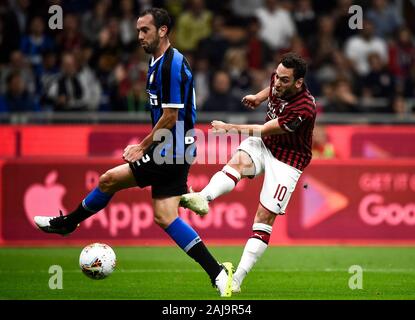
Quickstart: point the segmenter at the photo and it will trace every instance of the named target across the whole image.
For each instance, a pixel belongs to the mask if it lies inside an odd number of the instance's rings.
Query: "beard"
[[[277,95],[279,95],[279,98],[283,100],[287,100],[288,99],[292,96],[296,94],[296,90],[295,86],[291,86],[293,87],[290,87],[280,93],[277,92]]]
[[[146,46],[142,46],[144,50],[147,54],[154,54],[159,45],[160,41],[160,40],[157,36],[157,38]]]

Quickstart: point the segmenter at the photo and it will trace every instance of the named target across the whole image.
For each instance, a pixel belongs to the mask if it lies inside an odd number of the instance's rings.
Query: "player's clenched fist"
[[[123,160],[130,163],[135,162],[142,158],[142,157],[144,154],[144,149],[138,144],[134,145],[128,145],[124,150],[123,156]]]
[[[215,120],[211,122],[212,128],[214,133],[223,132],[228,130],[228,124],[224,122],[216,120]]]
[[[256,95],[248,95],[244,97],[243,97],[241,101],[245,106],[251,109],[254,109],[260,105],[261,101],[258,100],[260,99],[257,99]]]

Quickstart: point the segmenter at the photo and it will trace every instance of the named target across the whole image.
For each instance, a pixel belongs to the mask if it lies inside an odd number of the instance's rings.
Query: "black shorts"
[[[188,192],[187,179],[190,166],[185,160],[183,164],[179,163],[169,164],[164,163],[160,164],[155,163],[152,156],[152,152],[148,152],[137,162],[128,164],[130,167],[133,173],[138,186],[141,188],[152,186],[152,198],[157,198],[174,196],[178,196]]]

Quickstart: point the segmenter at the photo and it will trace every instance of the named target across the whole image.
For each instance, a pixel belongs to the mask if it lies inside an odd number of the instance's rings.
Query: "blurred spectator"
[[[352,0],[337,0],[337,5],[334,9],[329,15],[334,19],[335,23],[335,36],[341,46],[343,46],[344,42],[352,36],[356,34],[358,30],[351,29],[349,26],[349,21],[351,16],[349,12],[349,8],[354,4]]]
[[[316,13],[314,12],[311,0],[297,0],[294,10],[293,15],[297,30],[299,35],[307,42],[311,36],[315,34],[316,30],[317,21],[316,20]]]
[[[30,0],[9,0],[11,10],[8,18],[10,19],[9,21],[12,25],[16,23],[18,27],[11,29],[7,28],[8,32],[13,32],[13,36],[17,37],[20,39],[22,35],[26,32],[28,24],[28,20],[29,14],[28,10],[30,5]]]
[[[98,42],[99,36],[101,31],[106,24],[107,20],[107,14],[109,7],[110,1],[106,0],[98,0],[95,5],[93,11],[88,11],[83,15],[82,20],[82,32],[87,41],[88,41],[92,44]]]
[[[110,97],[111,101],[110,105],[112,111],[122,111],[122,109],[126,107],[125,103],[125,99],[132,87],[132,83],[129,78],[126,69],[123,64],[118,64],[110,75],[108,81]]]
[[[200,40],[199,45],[198,51],[201,55],[206,56],[208,60],[211,67],[215,68],[219,68],[222,64],[225,53],[229,46],[229,42],[223,33],[225,26],[225,18],[220,15],[215,15],[212,20],[212,33],[207,37]]]
[[[409,74],[412,67],[415,63],[415,49],[413,37],[411,31],[406,27],[402,27],[399,31],[397,40],[392,42],[389,48],[389,67],[394,76],[398,77],[398,80],[403,81]]]
[[[324,15],[318,18],[318,29],[316,34],[310,38],[309,42],[309,46],[310,50],[313,54],[313,58],[311,68],[319,68],[323,66],[328,63],[331,63],[331,58],[333,51],[340,47],[334,33],[335,29],[335,23],[333,17],[328,15]]]
[[[229,48],[225,55],[224,64],[224,70],[226,70],[231,80],[231,87],[232,93],[236,96],[243,96],[247,94],[251,91],[251,87],[252,81],[249,69],[247,67],[246,51],[242,48]]]
[[[206,101],[203,106],[203,111],[228,112],[238,112],[247,110],[243,106],[239,98],[234,95],[231,91],[231,80],[228,74],[224,71],[217,71],[214,75],[212,81],[212,88],[209,97]]]
[[[4,8],[5,12],[0,12],[0,65],[7,63],[10,55],[14,51],[20,49],[20,42],[21,34],[16,16],[14,15],[12,11],[7,11]]]
[[[211,27],[212,13],[206,9],[204,0],[189,0],[189,9],[185,10],[178,18],[176,30],[176,38],[175,45],[179,50],[186,51],[192,51],[196,50],[200,40],[207,37],[211,34]]]
[[[362,79],[362,83],[361,87],[363,88],[364,96],[376,97],[385,98],[389,98],[393,97],[395,89],[395,84],[393,76],[388,69],[386,64],[385,64],[377,53],[371,53],[368,58],[370,67],[370,73]]]
[[[412,64],[412,65],[410,69],[409,74],[405,79],[404,83],[400,84],[400,88],[398,88],[398,92],[402,94],[406,97],[414,99],[415,95],[415,64]]]
[[[273,50],[285,49],[296,32],[295,24],[289,12],[280,6],[279,0],[265,0],[265,5],[257,9],[255,13],[261,23],[261,30],[260,34],[262,38]]]
[[[100,31],[99,38],[99,42],[94,47],[93,54],[91,61],[92,67],[97,71],[97,76],[100,80],[101,84],[106,91],[108,84],[108,80],[110,75],[123,57],[123,54],[128,54],[123,50],[119,32],[118,21],[116,17],[111,17],[107,26]]]
[[[302,37],[296,35],[294,36],[293,36],[291,40],[290,45],[287,50],[281,50],[280,53],[284,54],[286,51],[286,53],[290,52],[294,52],[301,56],[302,57],[308,62],[306,63],[310,63],[310,54],[308,49],[304,42]]]
[[[39,111],[40,109],[39,105],[35,97],[28,92],[25,87],[25,84],[19,73],[13,73],[8,76],[7,81],[7,89],[5,95],[0,96],[0,112],[9,112],[13,113],[18,112],[30,112]]]
[[[20,51],[16,50],[11,53],[10,58],[10,63],[4,67],[0,68],[0,94],[4,94],[7,89],[7,80],[11,74],[18,73],[23,81],[25,88],[30,94],[34,94],[36,90],[36,81],[30,65],[28,61]]]
[[[264,0],[231,0],[230,3],[231,9],[233,13],[237,16],[246,18],[250,18],[255,10],[258,8],[263,6]]]
[[[80,33],[78,17],[73,14],[65,14],[64,19],[63,30],[57,34],[57,45],[59,52],[63,52],[76,50],[81,48],[83,44],[84,40],[83,39],[83,35]]]
[[[146,111],[146,106],[148,98],[148,96],[145,90],[145,87],[142,82],[138,81],[137,81],[133,83],[131,88],[124,99],[122,106],[122,110],[124,111],[133,112],[142,112]]]
[[[373,22],[375,31],[375,35],[381,37],[386,37],[393,36],[396,32],[398,28],[402,25],[402,16],[398,13],[398,9],[394,3],[392,3],[388,0],[372,0],[372,7],[368,10],[367,14],[367,18]]]
[[[410,29],[412,33],[415,33],[415,18],[414,20],[415,14],[415,4],[411,1],[403,1],[398,3],[401,4],[400,9],[400,14],[402,14],[404,20],[403,23]]]
[[[134,51],[132,52],[126,65],[127,72],[129,77],[131,81],[138,81],[145,82],[147,79],[147,74],[148,62],[149,58],[148,56],[141,47],[136,47]]]
[[[135,44],[137,38],[137,34],[136,25],[137,18],[134,12],[134,5],[133,0],[121,0],[120,3],[121,12],[121,16],[119,25],[122,44],[127,48],[132,48]]]
[[[259,34],[261,27],[259,19],[257,17],[253,17],[249,20],[248,29],[246,43],[247,41],[247,57],[248,65],[249,69],[254,69],[256,70],[263,69],[267,63],[271,60],[272,54],[271,50],[267,43],[260,38]]]
[[[395,114],[399,117],[404,118],[408,116],[408,112],[412,112],[413,111],[408,109],[410,109],[404,97],[405,96],[399,95],[393,99],[392,105],[392,109]]]
[[[327,100],[324,107],[323,112],[332,113],[354,113],[359,111],[358,106],[358,100],[357,96],[353,93],[352,88],[350,84],[347,80],[343,79],[339,79],[333,83],[323,85],[323,92],[324,96]]]
[[[331,58],[333,62],[334,68],[336,71],[337,78],[341,78],[346,79],[349,83],[353,83],[352,84],[356,82],[356,77],[357,77],[353,69],[350,61],[343,53],[340,49],[337,49],[332,52]]]
[[[313,137],[312,152],[313,158],[318,159],[332,159],[336,157],[334,145],[329,141],[325,126],[320,125],[316,125],[313,132]]]
[[[51,51],[52,52],[46,52],[43,56],[43,61],[41,73],[39,80],[39,88],[38,95],[40,96],[40,100],[42,104],[42,109],[47,110],[53,110],[53,105],[49,103],[48,99],[45,95],[50,89],[53,83],[58,79],[60,72],[57,61],[57,57],[55,52]]]
[[[364,20],[363,28],[358,35],[353,36],[346,41],[345,48],[345,53],[347,57],[352,61],[353,65],[352,65],[356,71],[360,76],[366,76],[370,71],[370,67],[369,63],[368,58],[371,53],[377,53],[380,57],[384,63],[388,63],[388,54],[387,45],[385,40],[374,35],[374,28],[373,23],[369,20]]]
[[[196,60],[196,64],[194,70],[194,76],[196,96],[196,105],[201,106],[204,104],[210,93],[209,87],[210,85],[211,73],[209,61],[207,58],[202,56]]]
[[[68,53],[74,56],[77,76],[67,76],[75,95],[82,91],[81,97],[70,98],[83,104],[79,110],[123,111],[143,110],[143,88],[147,77],[148,56],[137,45],[136,19],[138,11],[155,6],[168,8],[173,18],[172,46],[186,46],[186,56],[195,74],[197,107],[203,107],[212,95],[218,96],[210,85],[214,71],[221,70],[228,74],[217,77],[224,83],[230,79],[229,89],[232,97],[227,99],[239,102],[241,95],[252,90],[260,90],[269,84],[269,75],[285,51],[297,52],[309,61],[309,70],[306,81],[311,91],[328,103],[325,112],[380,112],[379,106],[391,113],[394,104],[401,105],[400,98],[405,97],[407,105],[415,96],[415,50],[412,19],[415,7],[407,1],[377,0],[344,0],[328,1],[306,0],[171,0],[48,0],[40,2],[27,0],[0,0],[0,95],[5,96],[8,89],[8,79],[11,74],[19,74],[26,92],[42,103],[42,110],[75,110],[79,107],[62,103],[57,107],[57,97],[51,98],[50,94],[67,72],[62,69]],[[64,30],[47,30],[48,7],[55,4],[64,7]],[[353,30],[349,28],[350,8],[354,3],[364,7],[364,30]],[[227,103],[232,110],[245,110]],[[220,111],[226,110],[221,103]]]
[[[30,26],[30,33],[22,38],[21,49],[24,55],[28,58],[34,69],[36,76],[40,75],[40,71],[42,63],[42,54],[45,52],[51,51],[55,49],[55,45],[54,41],[50,36],[45,33],[45,24],[41,17],[37,16],[32,19]]]
[[[54,105],[54,111],[85,111],[89,109],[92,110],[96,108],[88,98],[91,96],[90,91],[91,87],[91,83],[86,83],[85,80],[80,77],[74,55],[70,53],[64,53],[62,60],[62,74],[52,83],[47,96]]]
[[[161,6],[165,8],[169,13],[171,16],[173,21],[177,21],[177,19],[179,16],[184,10],[185,1],[183,0],[170,0],[168,1],[161,1],[165,3],[162,5],[158,5],[152,4],[156,7],[160,7]],[[140,2],[141,7],[142,5],[143,0],[139,1],[141,0],[135,2]],[[143,8],[140,9],[143,10]]]
[[[84,46],[81,50],[77,50],[75,53],[76,60],[78,64],[78,75],[80,81],[83,86],[88,88],[84,91],[85,97],[83,98],[87,101],[88,109],[90,110],[94,110],[98,109],[101,103],[102,89],[99,81],[96,75],[94,70],[90,66],[90,61],[93,54],[92,50],[94,50],[89,46]]]

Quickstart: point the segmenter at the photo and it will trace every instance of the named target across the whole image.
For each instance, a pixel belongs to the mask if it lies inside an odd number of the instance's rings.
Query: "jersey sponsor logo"
[[[149,101],[151,106],[158,106],[158,99],[157,95],[152,93],[148,91],[147,92],[149,96]]]

